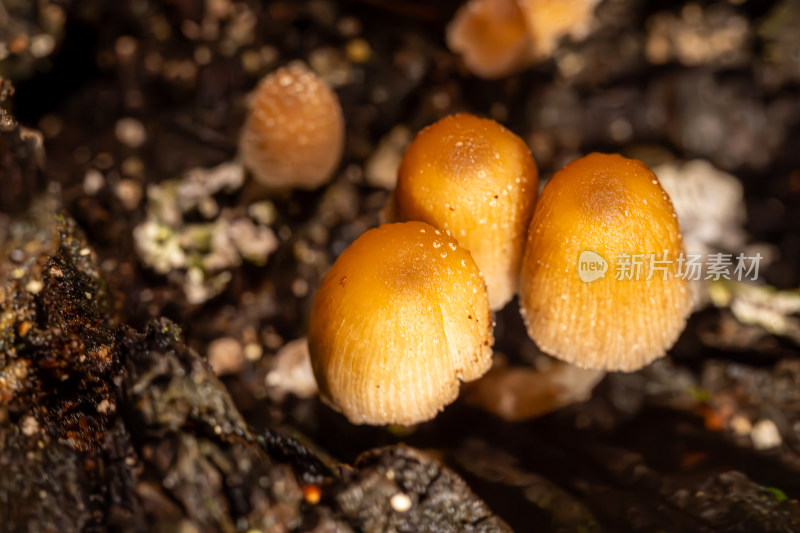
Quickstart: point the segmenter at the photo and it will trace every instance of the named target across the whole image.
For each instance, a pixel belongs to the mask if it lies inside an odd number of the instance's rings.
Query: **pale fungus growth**
[[[475,380],[491,367],[492,321],[484,283],[470,253],[458,246],[443,257],[433,244],[456,244],[452,239],[422,222],[384,224],[366,232],[341,254],[323,280],[314,301],[309,330],[309,348],[312,365],[321,396],[353,423],[410,425],[431,419],[458,396],[459,383]]]
[[[134,149],[139,148],[147,141],[147,133],[143,124],[137,119],[126,117],[118,120],[115,125],[115,135],[118,141],[127,146]]]
[[[277,401],[282,401],[289,393],[301,398],[310,398],[317,394],[317,386],[313,375],[307,341],[305,338],[290,341],[283,345],[272,360],[272,366],[265,379],[269,395]]]
[[[466,113],[447,117],[422,130],[407,149],[401,163],[394,199],[396,216],[402,220],[421,220],[448,232],[456,238],[459,245],[469,250],[485,278],[491,309],[501,309],[513,296],[518,286],[519,265],[523,250],[527,228],[532,214],[537,192],[538,174],[536,165],[525,143],[517,136],[493,120],[482,119]]]
[[[529,334],[544,352],[581,367],[626,371],[636,370],[664,355],[680,335],[691,307],[688,282],[679,275],[682,240],[672,204],[653,173],[643,163],[617,155],[591,154],[569,164],[555,175],[545,187],[535,209],[522,262],[520,284],[520,304]]]
[[[243,369],[245,362],[242,346],[240,342],[236,339],[231,337],[221,337],[210,342],[208,348],[208,363],[214,373],[218,376],[237,374]]]
[[[344,118],[337,95],[313,72],[300,62],[295,62],[268,75],[259,84],[255,92],[251,108],[240,137],[240,153],[245,165],[260,184],[270,189],[293,188],[313,189],[322,185],[330,179],[341,159],[344,143]]]

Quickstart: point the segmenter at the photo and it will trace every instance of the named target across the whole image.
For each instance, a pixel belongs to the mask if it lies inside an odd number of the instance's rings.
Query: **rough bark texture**
[[[203,358],[182,343],[179,327],[167,319],[153,320],[142,333],[113,321],[102,274],[93,251],[68,215],[55,214],[56,200],[39,200],[28,218],[13,221],[0,273],[3,284],[0,317],[0,531],[167,531],[184,530],[233,532],[248,528],[264,531],[510,531],[456,474],[421,453],[405,446],[384,448],[368,453],[352,467],[323,460],[291,438],[270,430],[259,436],[250,431],[223,384],[216,378]],[[406,493],[413,505],[398,512],[391,506],[392,495]],[[321,492],[319,504],[303,490]]]

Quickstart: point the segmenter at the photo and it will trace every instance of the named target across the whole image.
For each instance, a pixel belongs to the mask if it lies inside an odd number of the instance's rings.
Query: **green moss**
[[[773,494],[778,503],[781,503],[788,500],[787,495],[781,490],[775,487],[765,487],[769,492]]]

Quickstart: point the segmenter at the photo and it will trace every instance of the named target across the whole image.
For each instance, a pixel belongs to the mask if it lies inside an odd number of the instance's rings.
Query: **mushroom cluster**
[[[687,283],[674,271],[683,246],[675,211],[655,175],[641,162],[614,155],[592,154],[568,164],[549,181],[538,200],[538,169],[526,142],[497,122],[463,113],[445,117],[420,131],[404,152],[398,171],[397,185],[386,211],[391,221],[360,236],[337,258],[318,289],[310,319],[308,343],[312,369],[322,398],[354,423],[410,425],[430,419],[457,397],[461,383],[478,379],[492,367],[493,315],[519,293],[520,308],[529,335],[544,352],[575,366],[598,370],[634,371],[666,353],[679,336],[691,307]],[[336,94],[303,63],[295,62],[268,75],[258,85],[240,140],[240,158],[255,180],[266,189],[317,188],[329,180],[341,160],[344,143],[344,117]],[[672,261],[662,275],[623,281],[609,274],[623,255],[650,253]],[[565,4],[557,0],[526,1],[519,6],[543,5],[549,13],[563,13]],[[589,272],[581,271],[584,261],[592,265]],[[528,31],[536,25],[526,18]]]
[[[521,311],[530,336],[545,353],[580,367],[602,370],[634,371],[666,353],[680,334],[691,307],[688,288],[675,269],[683,245],[674,209],[655,175],[641,162],[616,155],[592,154],[570,163],[549,181],[537,202],[538,169],[525,143],[498,123],[466,114],[447,117],[422,130],[404,153],[389,211],[396,221],[366,232],[339,256],[323,280],[314,302],[309,331],[309,353],[322,397],[354,423],[409,425],[428,420],[458,396],[459,383],[479,379],[491,366],[493,335],[492,311],[502,308],[519,290]],[[672,262],[656,276],[645,269],[641,278],[620,280],[613,273],[619,259],[629,253],[653,254]],[[593,263],[590,273],[582,271],[583,262]]]

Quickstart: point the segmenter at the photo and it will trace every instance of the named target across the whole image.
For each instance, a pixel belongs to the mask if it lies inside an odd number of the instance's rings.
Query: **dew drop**
[[[283,73],[279,76],[278,83],[282,86],[289,86],[292,82],[292,78],[289,74]]]

